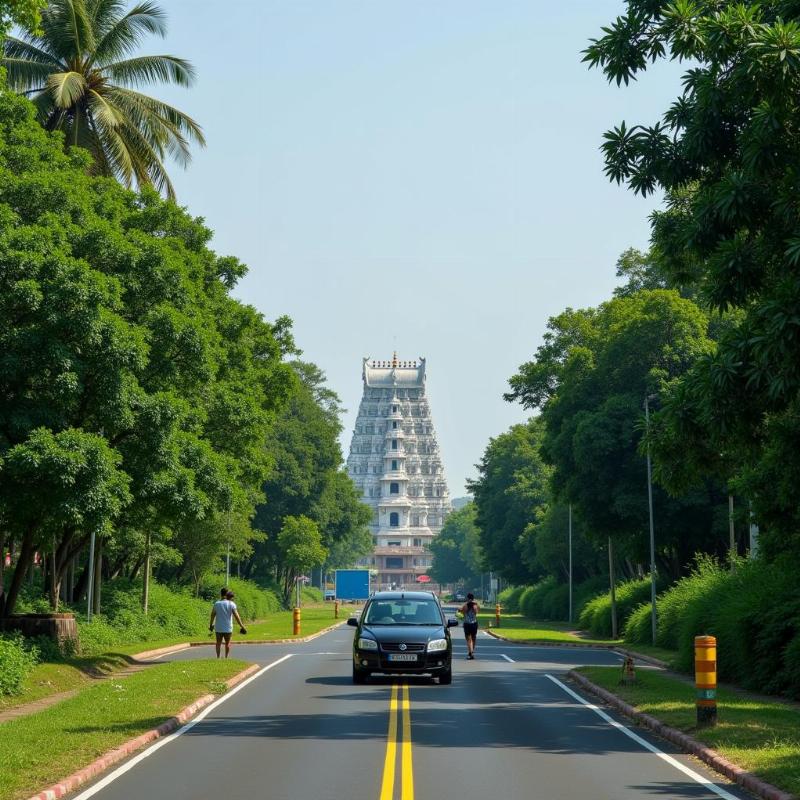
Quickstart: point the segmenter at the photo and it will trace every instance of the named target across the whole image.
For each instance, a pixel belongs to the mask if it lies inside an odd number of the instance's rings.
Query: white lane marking
[[[512,663],[516,663],[515,661],[505,654],[504,653],[500,653],[501,657],[505,659],[507,662]]]
[[[593,711],[609,724],[620,731],[643,747],[674,767],[724,800],[738,800],[735,796],[726,791],[709,779],[691,769],[638,735],[628,728],[615,720],[598,707],[582,697],[552,675],[546,673],[547,677],[564,691],[580,703]]]
[[[290,658],[294,654],[288,654],[271,663],[240,683],[228,692],[205,708],[199,714],[176,731],[165,737],[158,740],[145,750],[110,773],[101,780],[75,797],[74,800],[87,800],[127,772],[140,762],[167,744],[173,741],[192,728],[216,708],[245,687],[271,669]]]

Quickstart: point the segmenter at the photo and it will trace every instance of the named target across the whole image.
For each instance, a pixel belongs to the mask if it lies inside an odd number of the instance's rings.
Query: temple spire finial
[[[392,366],[393,368],[397,368],[398,364],[397,355],[397,351],[394,351],[393,355]]]

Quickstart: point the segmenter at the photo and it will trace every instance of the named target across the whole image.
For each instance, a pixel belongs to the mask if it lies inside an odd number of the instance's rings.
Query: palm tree
[[[205,145],[201,128],[189,115],[135,89],[157,82],[169,82],[188,87],[194,82],[194,69],[188,61],[171,55],[133,55],[146,34],[166,35],[165,13],[153,0],[144,0],[127,10],[124,0],[52,0],[43,12],[39,33],[24,29],[19,39],[8,35],[3,45],[7,80],[11,89],[32,97],[44,128],[64,131],[66,147],[77,146],[89,150],[93,157],[92,173],[116,177],[127,186],[150,184],[174,198],[174,189],[163,162],[168,154],[183,167],[190,161],[190,141]]]

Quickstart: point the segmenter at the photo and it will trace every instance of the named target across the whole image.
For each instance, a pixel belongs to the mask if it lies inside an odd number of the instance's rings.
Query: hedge
[[[707,557],[699,558],[693,572],[657,598],[657,645],[679,651],[675,666],[688,673],[693,670],[694,636],[713,635],[717,637],[719,678],[750,689],[768,693],[785,694],[800,700],[800,584],[795,566],[787,562],[738,561],[734,570]],[[632,644],[650,643],[650,603],[645,603],[635,610],[625,628],[625,639]]]
[[[586,603],[579,615],[579,624],[582,629],[591,632],[594,636],[608,638],[612,635],[611,612],[611,593],[607,591],[594,597]],[[637,607],[650,597],[651,585],[649,576],[641,579],[636,579],[618,584],[616,590],[617,617],[620,632],[624,629],[627,620]]]

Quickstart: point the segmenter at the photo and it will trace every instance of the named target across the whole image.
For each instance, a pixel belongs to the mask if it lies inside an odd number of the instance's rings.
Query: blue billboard
[[[335,598],[338,600],[365,600],[369,598],[370,592],[370,581],[369,570],[363,569],[352,569],[348,570],[335,570]]]

